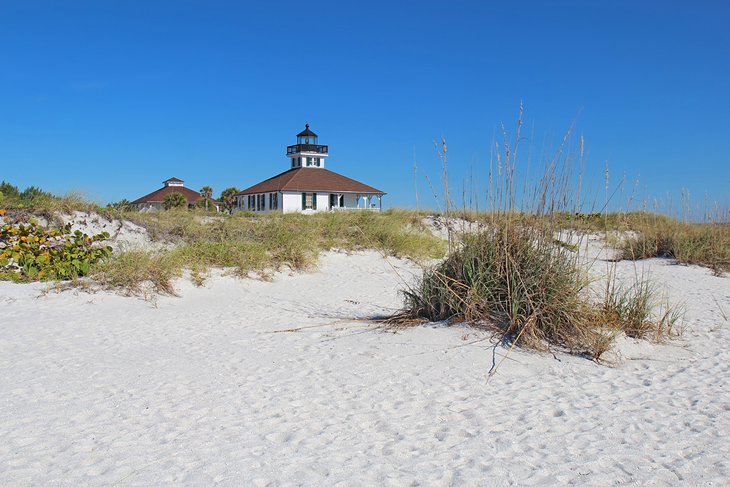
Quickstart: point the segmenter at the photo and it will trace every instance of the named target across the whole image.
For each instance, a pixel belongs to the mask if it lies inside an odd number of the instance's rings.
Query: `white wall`
[[[329,209],[329,197],[330,193],[317,193],[317,211],[328,211]]]
[[[283,200],[284,204],[282,206],[284,213],[292,213],[297,212],[312,213],[316,211],[312,210],[302,210],[302,195],[301,191],[296,193],[283,193]],[[316,212],[327,211],[329,210],[329,193],[319,193],[318,191],[317,195],[316,208],[317,206]]]
[[[302,192],[287,192],[285,193],[279,193],[278,209],[274,210],[269,210],[269,197],[267,192],[265,195],[265,211],[254,211],[256,213],[268,213],[272,212],[295,213],[314,213],[314,210],[302,210]],[[329,202],[330,192],[317,192],[317,208],[316,212],[326,211],[330,211]],[[356,209],[358,206],[357,194],[349,193],[344,193],[344,208],[351,209]],[[237,208],[236,211],[253,211],[247,208],[248,199],[246,194],[243,198],[243,204],[241,208]],[[364,198],[360,198],[360,207],[364,209]]]
[[[300,167],[307,167],[324,168],[327,155],[323,155],[318,153],[310,152],[305,152],[301,153],[290,155],[288,165],[289,169]],[[320,158],[320,166],[307,166],[305,158],[312,158],[310,157]],[[292,166],[292,158],[296,158],[301,156],[302,160],[301,166],[296,165]]]
[[[249,195],[238,196],[241,200],[241,205],[237,207],[233,210],[238,212],[245,211],[262,214],[263,213],[271,213],[282,212],[283,205],[283,201],[282,194],[278,192],[278,200],[277,209],[271,209],[269,205],[269,198],[271,193],[263,193],[264,197],[264,205],[262,210],[256,211],[255,209],[256,199],[261,192],[254,195],[253,207],[251,208],[248,207],[248,199]]]
[[[301,212],[301,193],[281,193],[281,206],[283,213],[290,213]]]

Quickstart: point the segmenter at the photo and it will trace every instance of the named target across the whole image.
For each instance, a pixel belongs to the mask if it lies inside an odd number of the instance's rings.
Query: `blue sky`
[[[534,165],[543,146],[555,146],[572,122],[586,141],[586,185],[601,188],[605,162],[609,164],[612,186],[625,174],[628,192],[638,176],[640,194],[678,202],[681,189],[687,188],[694,201],[730,202],[730,4],[719,1],[690,2],[480,1],[329,2],[119,1],[0,1],[0,178],[20,186],[35,185],[60,193],[78,189],[99,202],[137,197],[158,188],[161,181],[175,175],[195,190],[210,184],[217,194],[228,185],[244,188],[288,168],[285,150],[307,121],[330,148],[329,168],[386,191],[387,206],[415,206],[412,169],[414,150],[420,173],[438,182],[441,167],[432,142],[444,136],[448,142],[450,180],[457,186],[474,170],[485,181],[492,146],[502,120],[512,132],[521,99],[526,107],[523,147],[533,146]],[[422,205],[435,205],[423,176],[418,182]]]

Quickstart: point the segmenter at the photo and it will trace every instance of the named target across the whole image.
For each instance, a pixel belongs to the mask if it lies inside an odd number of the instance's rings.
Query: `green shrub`
[[[173,192],[167,195],[166,195],[163,201],[163,206],[165,210],[168,210],[182,208],[186,208],[188,203],[184,195],[178,192]]]
[[[3,225],[0,229],[0,279],[6,279],[20,281],[45,280],[65,280],[87,275],[93,264],[112,255],[111,247],[94,245],[110,237],[106,232],[91,237],[77,230],[71,234],[70,224],[60,229],[46,229],[32,222],[27,225]]]

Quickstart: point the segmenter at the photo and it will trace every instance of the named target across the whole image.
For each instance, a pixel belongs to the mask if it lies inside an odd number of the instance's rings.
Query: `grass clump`
[[[659,314],[655,315],[654,311],[660,304],[657,299],[657,289],[647,281],[640,281],[629,287],[617,286],[615,279],[609,278],[602,309],[602,318],[610,329],[619,330],[632,338],[661,340],[663,337],[671,335],[679,316],[679,309],[675,307],[664,306]]]
[[[619,333],[638,338],[666,336],[671,330],[670,316],[655,318],[653,314],[655,292],[646,282],[624,290],[611,285],[603,300],[592,296],[588,286],[591,282],[579,260],[578,254],[566,246],[557,244],[549,227],[544,228],[537,225],[516,225],[497,221],[490,229],[476,234],[463,236],[461,245],[452,251],[443,262],[427,270],[416,287],[405,292],[405,309],[396,321],[403,322],[414,319],[478,323],[496,330],[507,340],[526,348],[545,350],[552,346],[599,359]]]
[[[710,268],[718,275],[730,271],[730,225],[714,223],[688,223],[669,219],[661,224],[645,225],[638,229],[637,235],[626,239],[620,244],[620,259],[635,260],[656,257],[665,257],[672,258],[683,264],[696,264]]]
[[[176,278],[182,276],[183,263],[179,254],[171,253],[155,253],[144,251],[128,251],[120,254],[114,258],[107,260],[95,267],[91,275],[95,283],[107,288],[121,289],[131,294],[138,294],[146,290],[145,286],[149,287],[151,291],[161,294],[175,295],[175,291],[172,282]]]
[[[498,224],[495,228],[473,235],[464,235],[462,246],[451,253],[444,262],[426,272],[416,290],[406,292],[406,308],[412,316],[425,318],[433,321],[454,320],[473,322],[488,322],[496,325],[508,336],[519,337],[520,342],[534,348],[541,348],[543,343],[550,342],[574,348],[588,348],[581,329],[586,310],[579,296],[587,282],[569,251],[561,247],[552,245],[549,240],[541,238],[535,227]]]

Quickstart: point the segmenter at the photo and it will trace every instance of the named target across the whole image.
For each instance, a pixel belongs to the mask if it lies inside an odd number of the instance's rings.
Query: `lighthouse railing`
[[[328,154],[328,145],[308,144],[295,144],[297,145],[287,146],[287,155],[297,153],[307,152],[323,154]]]

